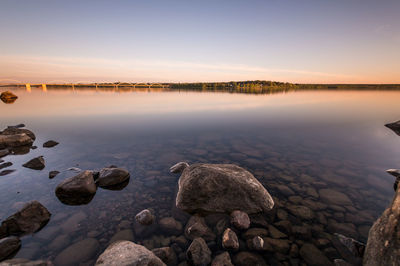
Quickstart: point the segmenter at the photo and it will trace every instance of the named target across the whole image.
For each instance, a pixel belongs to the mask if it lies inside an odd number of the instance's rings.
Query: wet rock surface
[[[59,143],[53,140],[48,140],[50,141],[45,141],[47,142],[43,143],[43,147],[46,148],[50,148],[55,146],[59,144]]]
[[[55,170],[56,171],[50,171],[49,174],[49,179],[51,179],[57,176],[60,172]]]
[[[120,168],[103,168],[99,173],[99,175],[96,181],[99,186],[102,187],[107,187],[116,185],[122,183],[127,180],[128,180],[130,176],[128,171],[124,169]]]
[[[129,241],[117,241],[110,245],[98,258],[95,265],[111,265],[120,266],[128,265],[137,266],[146,265],[150,266],[167,265],[153,253],[149,250],[142,246]]]
[[[38,157],[34,158],[27,162],[28,163],[23,164],[23,168],[24,167],[36,170],[41,170],[45,168],[45,161],[42,155]]]
[[[203,238],[198,237],[193,240],[188,249],[186,253],[186,256],[189,262],[196,266],[202,266],[207,265],[212,262],[211,261],[211,252]]]
[[[236,210],[232,212],[230,216],[231,218],[231,224],[232,224],[238,229],[244,230],[249,228],[250,224],[250,219],[247,213],[240,211]]]
[[[241,210],[247,213],[255,213],[264,211],[268,211],[273,207],[274,203],[268,192],[258,180],[249,172],[238,166],[229,164],[195,164],[184,169],[179,180],[179,188],[176,200],[177,207],[190,213],[197,212],[224,212],[229,214],[235,210]]]
[[[150,211],[151,210],[145,209],[138,213],[135,217],[136,221],[143,225],[149,225],[153,223],[155,218]]]
[[[18,96],[13,93],[9,91],[5,91],[0,94],[0,100],[4,102],[4,103],[8,103],[9,104],[15,102],[17,100]]]
[[[12,255],[16,253],[21,246],[21,242],[19,238],[14,236],[10,236],[12,237],[8,237],[0,239],[0,261],[4,260],[8,258]]]
[[[70,205],[77,205],[86,204],[90,202],[96,192],[97,188],[94,182],[92,171],[84,171],[79,174],[75,176],[66,179],[59,184],[56,188],[55,192],[58,199],[65,204]]]
[[[42,204],[37,201],[31,201],[25,205],[22,209],[17,212],[9,217],[1,223],[0,232],[0,237],[12,235],[16,235],[18,236],[26,234],[33,233],[39,230],[44,226],[45,226],[50,219],[51,214]]]

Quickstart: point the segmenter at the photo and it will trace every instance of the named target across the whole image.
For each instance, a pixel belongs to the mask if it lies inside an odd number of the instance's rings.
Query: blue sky
[[[252,79],[276,80],[293,82],[330,83],[400,83],[400,1],[323,0],[317,1],[306,0],[288,1],[151,1],[77,1],[1,0],[0,5],[0,80],[13,79],[21,81],[49,81],[53,80],[78,81],[216,81]]]

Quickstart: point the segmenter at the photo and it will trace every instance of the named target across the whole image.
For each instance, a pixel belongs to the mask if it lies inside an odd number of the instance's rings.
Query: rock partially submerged
[[[39,230],[47,224],[50,218],[51,214],[42,204],[37,201],[32,201],[27,203],[23,208],[3,221],[0,228],[0,237],[12,235],[20,236],[26,234],[37,232]]]
[[[394,187],[394,191],[396,191],[399,183],[400,181],[400,170],[398,169],[389,169],[385,171],[390,174],[395,177],[396,177],[396,179],[393,186]]]
[[[369,266],[376,265],[397,265],[400,261],[400,190],[398,187],[390,207],[386,209],[378,220],[374,223],[369,232],[368,240],[365,252],[364,254],[363,265]]]
[[[41,170],[45,168],[45,161],[42,155],[38,157],[34,158],[27,162],[28,163],[23,164],[23,168],[24,167],[36,170]]]
[[[46,141],[43,145],[43,147],[48,148],[54,147],[55,146],[59,144],[59,143],[53,140],[48,140],[50,141]]]
[[[56,265],[64,266],[75,265],[79,265],[80,263],[84,263],[91,259],[97,252],[99,248],[99,243],[96,239],[92,238],[86,238],[69,246],[57,255],[54,261]]]
[[[392,123],[390,123],[386,124],[385,126],[389,128],[395,132],[396,134],[400,136],[400,120]]]
[[[19,238],[14,236],[10,236],[12,237],[8,237],[1,239],[0,240],[0,261],[1,261],[8,258],[17,252],[21,246],[21,242]]]
[[[107,248],[98,258],[95,265],[120,266],[147,266],[158,266],[165,265],[155,254],[143,246],[134,243],[129,241],[117,241],[108,246]]]
[[[13,93],[9,91],[5,91],[0,94],[0,99],[5,103],[11,103],[15,102],[15,100],[19,97]]]
[[[99,176],[96,182],[101,187],[107,187],[117,185],[124,182],[129,179],[130,175],[128,171],[124,169],[120,168],[104,168],[99,172]]]
[[[14,258],[16,259],[5,260],[7,261],[2,261],[0,264],[0,266],[52,266],[53,264],[49,261],[45,261],[41,260],[31,261],[27,259],[19,258]]]
[[[33,132],[27,129],[25,129],[17,127],[8,127],[2,131],[1,134],[2,135],[10,135],[25,134],[29,136],[32,140],[33,142],[36,138],[36,137]]]
[[[184,169],[179,180],[179,188],[176,200],[177,207],[187,212],[192,213],[196,212],[213,213],[217,212],[230,214],[233,210],[240,210],[250,214],[271,210],[274,205],[274,201],[268,192],[263,186],[251,173],[240,167],[232,164],[194,164]]]
[[[10,148],[14,148],[24,146],[29,146],[33,144],[33,140],[26,134],[24,133],[20,133],[22,134],[6,135],[0,134],[0,149]]]
[[[59,184],[56,188],[55,192],[58,199],[63,203],[69,205],[77,205],[86,204],[90,202],[94,196],[96,192],[97,188],[95,184],[92,171],[83,171],[79,174],[75,176],[66,179]]]

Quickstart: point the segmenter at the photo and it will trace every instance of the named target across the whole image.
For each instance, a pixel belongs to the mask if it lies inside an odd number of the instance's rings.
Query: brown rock
[[[338,191],[331,189],[321,189],[320,188],[319,193],[321,200],[329,204],[338,205],[352,205],[352,202],[347,195]]]
[[[239,242],[236,233],[229,228],[227,228],[224,232],[222,238],[222,244],[223,248],[230,250],[238,250],[239,248]]]
[[[247,213],[237,210],[236,210],[232,212],[230,216],[231,216],[231,224],[232,224],[237,228],[242,230],[247,229],[249,228],[250,224],[250,219]]]
[[[233,261],[235,266],[250,266],[248,265],[257,266],[267,266],[267,264],[264,260],[259,254],[243,251],[238,253],[234,256],[234,257]]]
[[[13,254],[17,252],[21,246],[21,242],[19,238],[14,236],[10,236],[12,237],[8,237],[0,239],[0,261],[4,260],[11,256]]]
[[[164,217],[166,218],[162,218],[159,222],[159,225],[161,229],[162,230],[166,233],[172,235],[178,235],[182,233],[182,224],[174,219],[173,217]]]
[[[43,147],[48,148],[54,147],[55,146],[59,144],[59,143],[53,140],[48,140],[50,141],[46,141],[43,145]]]
[[[186,256],[190,263],[191,263],[196,266],[205,266],[211,263],[211,252],[206,243],[203,239],[199,237],[194,239],[188,249],[186,253]]]
[[[23,133],[22,134],[6,135],[0,134],[0,149],[11,148],[19,147],[24,146],[31,146],[33,143],[33,141],[27,134]]]
[[[39,157],[34,158],[27,162],[28,163],[23,164],[23,168],[24,167],[36,170],[41,170],[45,168],[45,162],[43,156],[39,156]]]
[[[91,171],[83,171],[75,176],[66,179],[59,184],[56,188],[55,192],[58,199],[65,204],[70,205],[77,205],[86,204],[90,202],[96,192],[97,188],[94,182],[93,175]]]
[[[135,218],[137,222],[143,225],[149,225],[153,223],[154,221],[154,215],[149,211],[151,210],[146,209],[144,210],[143,210],[136,215]]]
[[[97,180],[97,184],[101,187],[105,187],[112,186],[122,183],[127,180],[129,179],[130,175],[128,171],[124,169],[120,168],[103,168],[100,172]]]
[[[211,266],[233,266],[230,256],[228,252],[224,252],[216,256],[213,260],[211,264]]]
[[[333,266],[333,263],[316,247],[312,244],[306,243],[301,247],[299,254],[300,252],[300,255],[305,261],[308,265],[313,266],[321,266],[319,265]]]
[[[205,220],[203,217],[197,215],[193,215],[189,220],[186,225],[185,230],[185,236],[189,239],[193,239],[198,237],[202,237],[204,240],[209,241],[213,240],[217,237],[216,236],[210,228],[206,225]]]
[[[177,265],[177,257],[175,251],[170,247],[164,247],[160,248],[152,249],[151,251],[166,264],[169,265]]]

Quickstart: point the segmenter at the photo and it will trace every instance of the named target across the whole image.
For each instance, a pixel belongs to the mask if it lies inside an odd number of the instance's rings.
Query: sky
[[[15,82],[141,82],[199,82],[243,80],[271,80],[298,83],[400,83],[400,1],[396,0],[292,0],[249,0],[245,1],[227,0],[178,1],[172,0],[121,1],[29,0],[0,0],[0,83]]]

